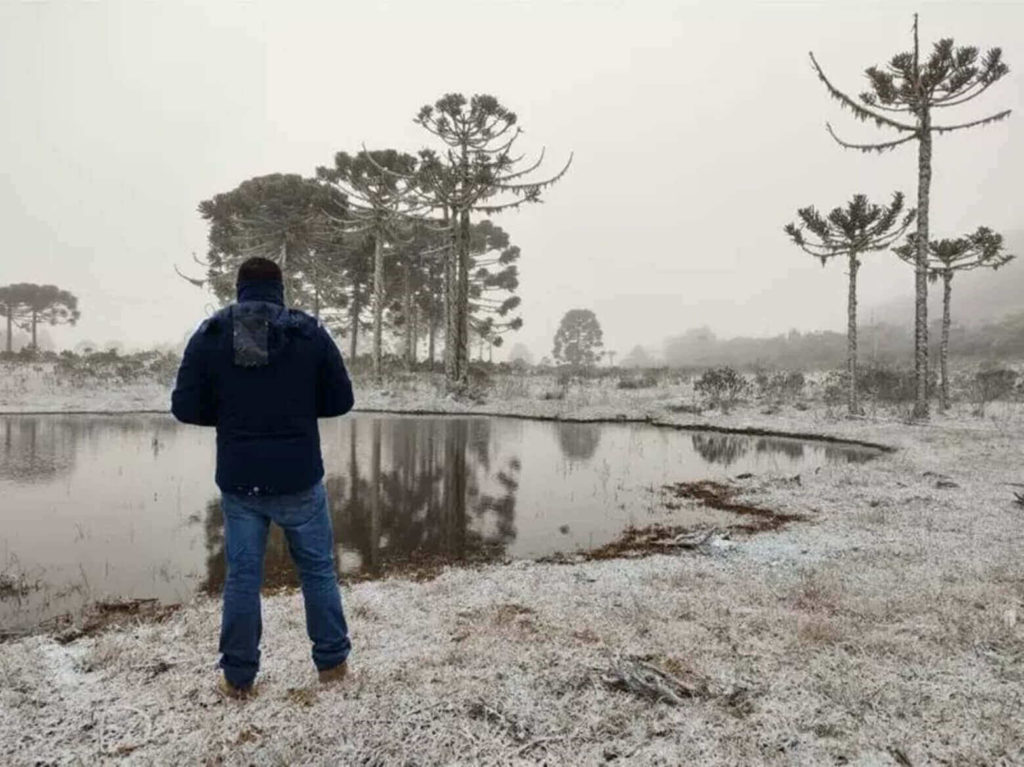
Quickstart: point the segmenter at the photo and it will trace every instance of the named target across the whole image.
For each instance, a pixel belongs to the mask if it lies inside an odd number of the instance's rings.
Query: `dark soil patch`
[[[44,628],[59,644],[67,644],[85,636],[91,636],[112,628],[118,628],[141,623],[163,622],[181,608],[180,604],[165,605],[154,599],[132,599],[126,600],[94,603],[86,608],[78,622],[68,615],[61,616],[48,622]]]
[[[658,553],[666,553],[677,548],[696,548],[700,546],[675,546],[676,539],[693,532],[685,527],[659,524],[640,528],[632,527],[627,528],[620,537],[602,546],[577,554],[577,559],[563,559],[564,562],[601,560],[632,556],[640,556]],[[547,561],[558,562],[558,554]]]
[[[787,523],[804,519],[801,515],[784,513],[732,501],[739,490],[715,481],[699,481],[695,482],[683,482],[665,486],[665,490],[674,498],[699,500],[708,507],[746,516],[750,521],[730,527],[729,529],[753,533],[777,529]]]

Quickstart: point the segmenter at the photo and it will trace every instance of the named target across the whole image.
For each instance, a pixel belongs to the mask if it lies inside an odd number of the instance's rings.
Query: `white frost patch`
[[[38,648],[39,661],[49,677],[51,683],[61,690],[78,687],[83,682],[82,667],[82,660],[92,644],[92,640],[84,640],[68,645],[63,646],[45,637]]]
[[[0,643],[0,763],[275,764],[788,764],[1024,764],[1024,698],[1020,694],[1024,638],[1024,514],[1013,504],[1012,483],[1021,483],[1022,408],[995,406],[996,420],[959,411],[913,427],[892,416],[847,420],[818,407],[764,414],[754,405],[703,417],[671,412],[664,405],[688,396],[679,388],[621,392],[602,386],[571,392],[565,401],[542,401],[509,393],[480,408],[438,398],[426,388],[399,394],[361,393],[360,404],[464,412],[483,410],[576,418],[651,417],[665,423],[817,433],[890,444],[900,450],[865,464],[831,464],[793,484],[762,475],[744,481],[738,501],[805,516],[809,521],[737,540],[726,557],[694,552],[566,565],[524,563],[449,570],[425,584],[393,579],[343,588],[354,644],[351,678],[338,689],[319,689],[309,656],[299,593],[266,598],[260,697],[245,703],[222,700],[215,691],[219,602],[202,597],[163,623],[119,629],[61,648],[45,636]],[[698,680],[707,690],[674,706],[611,688],[602,682],[625,659],[637,657],[683,680]]]

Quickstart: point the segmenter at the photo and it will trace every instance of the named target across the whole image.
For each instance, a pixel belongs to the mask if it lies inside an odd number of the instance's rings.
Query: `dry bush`
[[[835,644],[840,642],[846,637],[835,618],[816,615],[798,617],[797,624],[797,636],[801,641],[811,644]]]
[[[498,378],[493,385],[492,389],[492,393],[495,398],[502,401],[514,399],[528,399],[531,395],[531,383],[529,377],[524,373],[519,375],[503,375]]]
[[[754,380],[759,396],[772,402],[779,404],[796,400],[803,394],[806,382],[804,374],[799,371],[783,371],[772,373],[765,370],[758,370],[755,374]]]
[[[993,367],[991,368],[984,368],[975,373],[972,380],[973,400],[975,404],[975,415],[984,416],[986,405],[994,401],[1011,399],[1015,394],[1018,376],[1016,372],[1007,368]]]
[[[797,583],[790,592],[790,602],[794,608],[807,612],[815,612],[834,613],[838,612],[842,601],[843,589],[841,581],[835,574],[815,569],[809,569],[802,572]]]
[[[749,382],[733,368],[727,367],[719,367],[706,370],[694,384],[694,390],[707,401],[710,407],[720,407],[724,410],[728,410],[739,398],[749,390]]]

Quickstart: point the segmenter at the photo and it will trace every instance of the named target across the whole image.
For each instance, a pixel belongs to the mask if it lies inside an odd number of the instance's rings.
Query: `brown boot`
[[[246,687],[237,687],[231,683],[222,675],[219,680],[218,685],[218,691],[226,697],[237,700],[245,700],[256,696],[256,689],[254,684]]]
[[[320,683],[325,685],[342,681],[347,676],[347,660],[329,669],[319,671],[318,675]]]

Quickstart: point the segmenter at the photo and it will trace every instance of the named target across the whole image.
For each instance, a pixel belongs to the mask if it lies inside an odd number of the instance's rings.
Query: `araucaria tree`
[[[7,321],[6,348],[8,352],[12,351],[12,324],[31,332],[31,348],[37,351],[37,325],[41,322],[51,325],[66,324],[75,325],[80,316],[77,296],[54,285],[42,285],[27,283],[17,283],[0,288],[0,311]]]
[[[1008,67],[1003,63],[1001,48],[992,48],[981,58],[976,47],[956,47],[952,39],[943,39],[934,45],[932,53],[922,61],[918,33],[918,19],[915,13],[913,29],[913,50],[896,54],[885,68],[871,67],[866,70],[871,89],[855,99],[834,86],[811,53],[813,67],[831,95],[862,121],[872,121],[879,127],[895,130],[900,137],[892,141],[865,144],[849,143],[839,138],[829,124],[828,131],[841,146],[865,152],[883,152],[914,141],[918,147],[917,251],[915,258],[915,393],[914,418],[925,419],[928,415],[928,390],[927,290],[930,195],[932,168],[932,145],[935,134],[961,130],[1002,120],[1011,113],[1007,110],[959,124],[933,124],[933,112],[970,102],[1009,72]]]
[[[928,276],[931,281],[943,280],[943,314],[941,330],[940,361],[940,409],[944,411],[948,408],[949,396],[947,366],[951,316],[951,294],[953,277],[956,272],[982,268],[997,269],[1015,257],[1003,251],[1003,236],[986,227],[979,227],[976,232],[956,239],[932,240],[928,245]],[[916,266],[919,247],[916,234],[911,234],[904,245],[894,248],[894,252],[904,261]]]
[[[451,236],[445,271],[446,350],[445,367],[447,387],[452,390],[462,387],[468,379],[470,321],[471,217],[478,213],[489,215],[541,200],[541,192],[563,177],[572,161],[572,156],[558,173],[542,180],[531,180],[530,176],[543,164],[544,153],[534,162],[523,164],[523,157],[514,153],[513,146],[522,132],[517,123],[517,116],[491,95],[477,94],[468,99],[460,93],[450,93],[419,111],[415,121],[440,141],[444,147],[441,152],[426,150],[421,153],[420,182],[426,199],[450,227]]]
[[[278,263],[282,271],[289,302],[320,316],[322,307],[336,307],[345,302],[342,282],[344,249],[327,225],[329,216],[344,217],[346,206],[344,196],[317,181],[294,174],[272,174],[248,179],[234,189],[201,202],[198,208],[202,218],[209,222],[207,261],[198,263],[206,268],[206,276],[203,280],[178,274],[197,286],[209,288],[223,304],[234,299],[237,267],[247,258],[257,256],[268,258]]]
[[[553,356],[556,361],[567,364],[577,369],[595,365],[600,358],[603,345],[603,334],[596,316],[592,310],[582,309],[572,309],[564,315],[554,338]]]
[[[789,223],[784,230],[796,244],[809,254],[821,260],[823,267],[830,258],[846,257],[849,277],[848,298],[848,411],[852,415],[861,413],[857,393],[857,276],[864,253],[888,249],[903,235],[915,218],[915,211],[903,212],[904,196],[897,192],[889,205],[872,205],[864,194],[855,195],[845,208],[835,208],[825,217],[812,206],[798,209],[801,224]]]
[[[383,316],[386,301],[385,280],[385,263],[386,249],[393,246],[399,237],[401,224],[416,212],[415,206],[411,201],[410,192],[414,184],[417,160],[413,155],[390,150],[362,151],[354,155],[339,151],[335,156],[334,168],[322,167],[317,169],[317,176],[331,185],[347,198],[348,208],[345,218],[331,218],[345,234],[362,233],[373,241],[373,367],[375,379],[379,381],[382,375]]]

